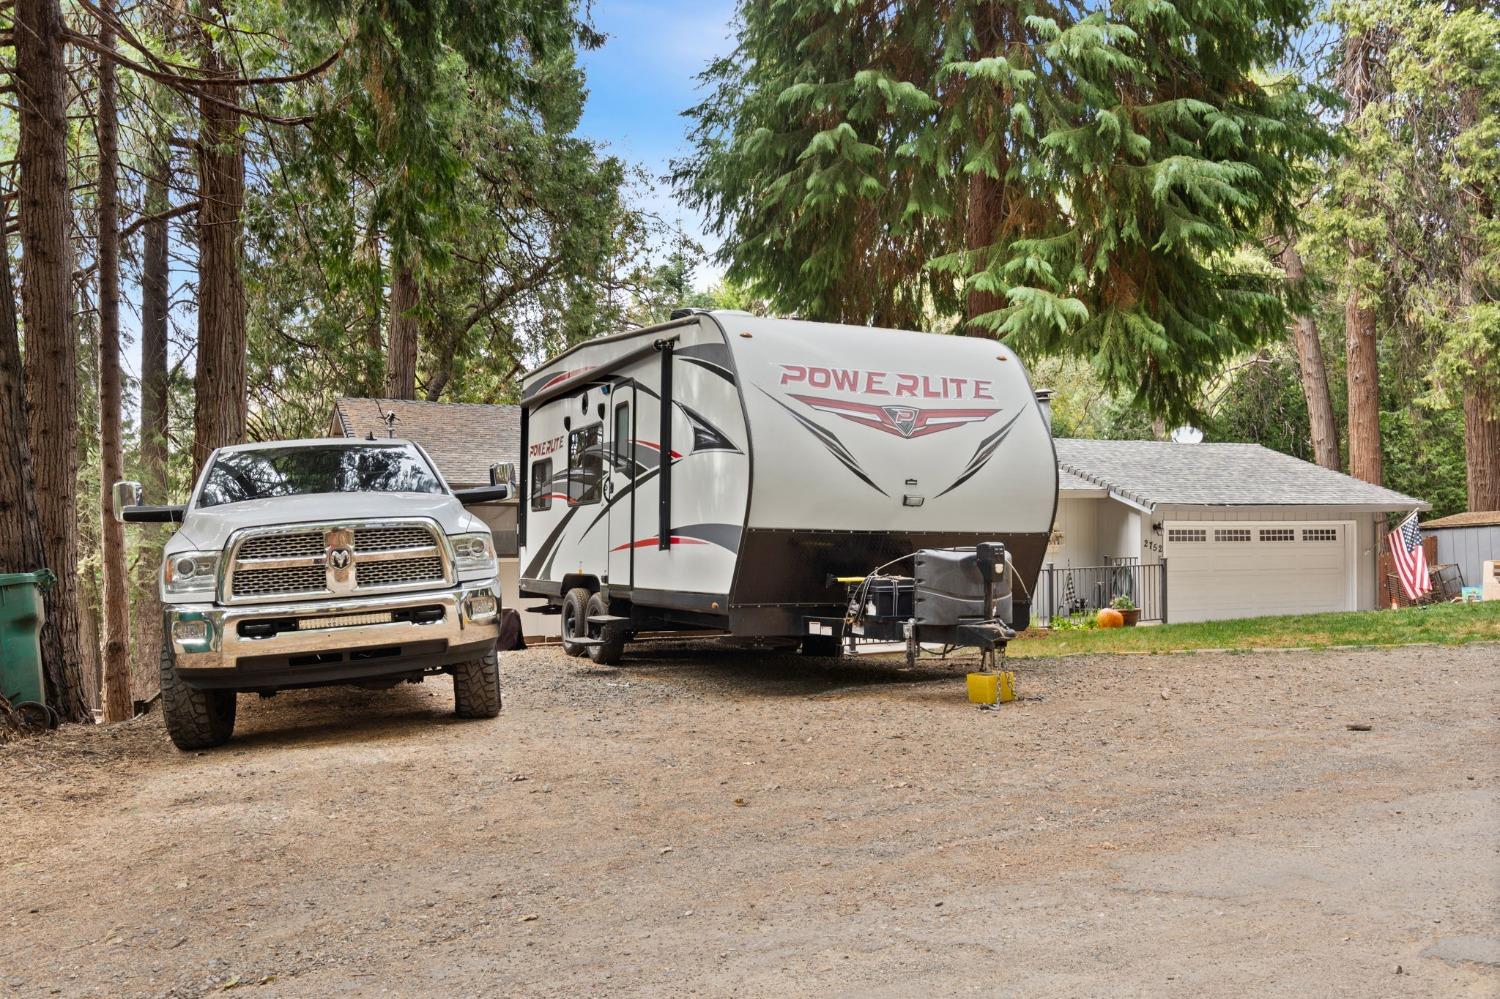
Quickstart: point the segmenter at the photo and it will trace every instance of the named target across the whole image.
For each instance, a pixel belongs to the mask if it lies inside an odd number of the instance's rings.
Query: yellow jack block
[[[1002,671],[993,673],[967,673],[967,684],[968,700],[973,703],[984,705],[993,705],[1010,702],[1016,699],[1014,684],[1015,679],[1013,671]]]

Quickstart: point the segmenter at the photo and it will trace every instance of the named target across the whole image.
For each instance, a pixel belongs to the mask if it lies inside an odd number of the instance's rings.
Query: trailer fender
[[[599,579],[591,574],[566,574],[561,581],[561,593],[566,594],[568,590],[579,587],[587,589],[592,593],[600,592]]]

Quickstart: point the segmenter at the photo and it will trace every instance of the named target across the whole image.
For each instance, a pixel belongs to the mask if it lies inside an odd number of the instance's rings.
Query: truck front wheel
[[[160,687],[164,721],[171,740],[179,749],[187,751],[211,748],[227,742],[233,734],[236,714],[236,693],[232,690],[208,690],[191,687],[179,676],[173,657],[170,633],[164,629],[160,662]]]
[[[492,648],[484,657],[452,666],[455,698],[455,712],[459,718],[495,718],[500,712],[502,703],[500,686],[497,651]]]

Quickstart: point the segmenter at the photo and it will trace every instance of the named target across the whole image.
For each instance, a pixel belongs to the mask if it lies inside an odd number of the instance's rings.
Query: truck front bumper
[[[166,634],[180,678],[193,686],[259,689],[316,685],[428,672],[485,655],[493,648],[499,633],[499,584],[493,579],[442,590],[373,597],[229,607],[206,604],[176,604],[166,607]]]

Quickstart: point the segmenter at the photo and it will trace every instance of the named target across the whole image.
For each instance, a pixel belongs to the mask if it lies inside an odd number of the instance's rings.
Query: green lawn
[[[1158,652],[1213,648],[1240,649],[1331,646],[1336,645],[1399,645],[1417,643],[1463,644],[1476,641],[1500,641],[1500,601],[1464,605],[1450,604],[1421,608],[1254,618],[1217,622],[1189,623],[1130,628],[1063,631],[1011,642],[1005,654],[1013,658],[1046,657],[1083,653]]]

